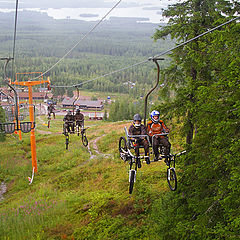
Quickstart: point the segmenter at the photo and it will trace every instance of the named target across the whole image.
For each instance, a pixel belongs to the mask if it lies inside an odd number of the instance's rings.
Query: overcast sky
[[[94,21],[98,20],[104,16],[108,10],[114,6],[119,0],[40,0],[19,0],[19,9],[37,10],[42,12],[46,12],[50,17],[57,19],[62,19],[67,18],[83,20],[90,21]],[[167,21],[161,17],[162,9],[166,9],[169,4],[174,4],[179,0],[122,0],[120,4],[111,13],[108,18],[113,16],[120,17],[129,17],[146,18],[146,21],[157,23],[163,21]],[[1,11],[6,11],[6,9],[15,9],[15,0],[0,0],[0,7]]]

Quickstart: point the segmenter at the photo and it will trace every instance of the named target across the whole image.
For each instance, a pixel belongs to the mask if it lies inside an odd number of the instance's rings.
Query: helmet
[[[142,123],[138,124],[134,122],[139,121],[141,122],[142,119],[140,115],[141,114],[135,114],[133,118],[133,120],[134,124],[133,122],[134,127],[138,128],[142,125],[140,124]]]
[[[72,111],[70,110],[69,109],[67,113],[68,115],[72,114]]]
[[[77,108],[76,113],[80,113],[80,109],[78,109]]]
[[[140,115],[141,114],[135,114],[133,118],[133,121],[142,121],[142,119]]]
[[[158,123],[159,122],[159,118],[160,114],[158,111],[154,110],[150,113],[152,114],[150,115],[152,120],[154,123]],[[153,118],[154,116],[158,116],[158,119],[155,119]]]

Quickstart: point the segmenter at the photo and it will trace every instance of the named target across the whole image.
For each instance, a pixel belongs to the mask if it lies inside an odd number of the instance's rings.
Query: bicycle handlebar
[[[186,153],[186,150],[183,151],[175,155],[176,156],[181,156],[181,155]]]
[[[166,136],[170,134],[168,133],[162,133],[160,134],[154,134],[153,137],[156,136]]]

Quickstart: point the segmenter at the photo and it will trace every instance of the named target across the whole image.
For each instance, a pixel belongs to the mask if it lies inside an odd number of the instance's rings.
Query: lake
[[[19,11],[27,10],[30,11],[35,11],[45,13],[47,13],[49,17],[53,17],[55,19],[72,19],[88,21],[96,21],[101,19],[111,8],[58,8],[60,9],[52,8],[45,9],[35,8],[19,8]],[[162,23],[167,21],[162,16],[161,6],[159,7],[142,7],[120,8],[116,8],[108,15],[107,20],[111,17],[120,17],[145,18],[140,22]],[[11,12],[16,10],[14,9],[1,9],[0,7],[0,12]]]

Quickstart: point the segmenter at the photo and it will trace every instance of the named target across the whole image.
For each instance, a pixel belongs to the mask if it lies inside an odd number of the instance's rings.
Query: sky
[[[68,18],[89,21],[95,21],[100,19],[120,0],[40,0],[19,0],[19,9],[20,11],[24,9],[33,11],[37,11],[47,13],[51,17],[58,19],[64,19]],[[166,9],[169,4],[174,4],[179,0],[122,0],[120,4],[112,11],[108,18],[113,17],[126,17],[143,18],[147,18],[143,21],[157,23],[164,22],[168,21],[162,17],[162,9]],[[9,9],[14,10],[15,8],[15,0],[0,0],[0,11],[9,11]]]

